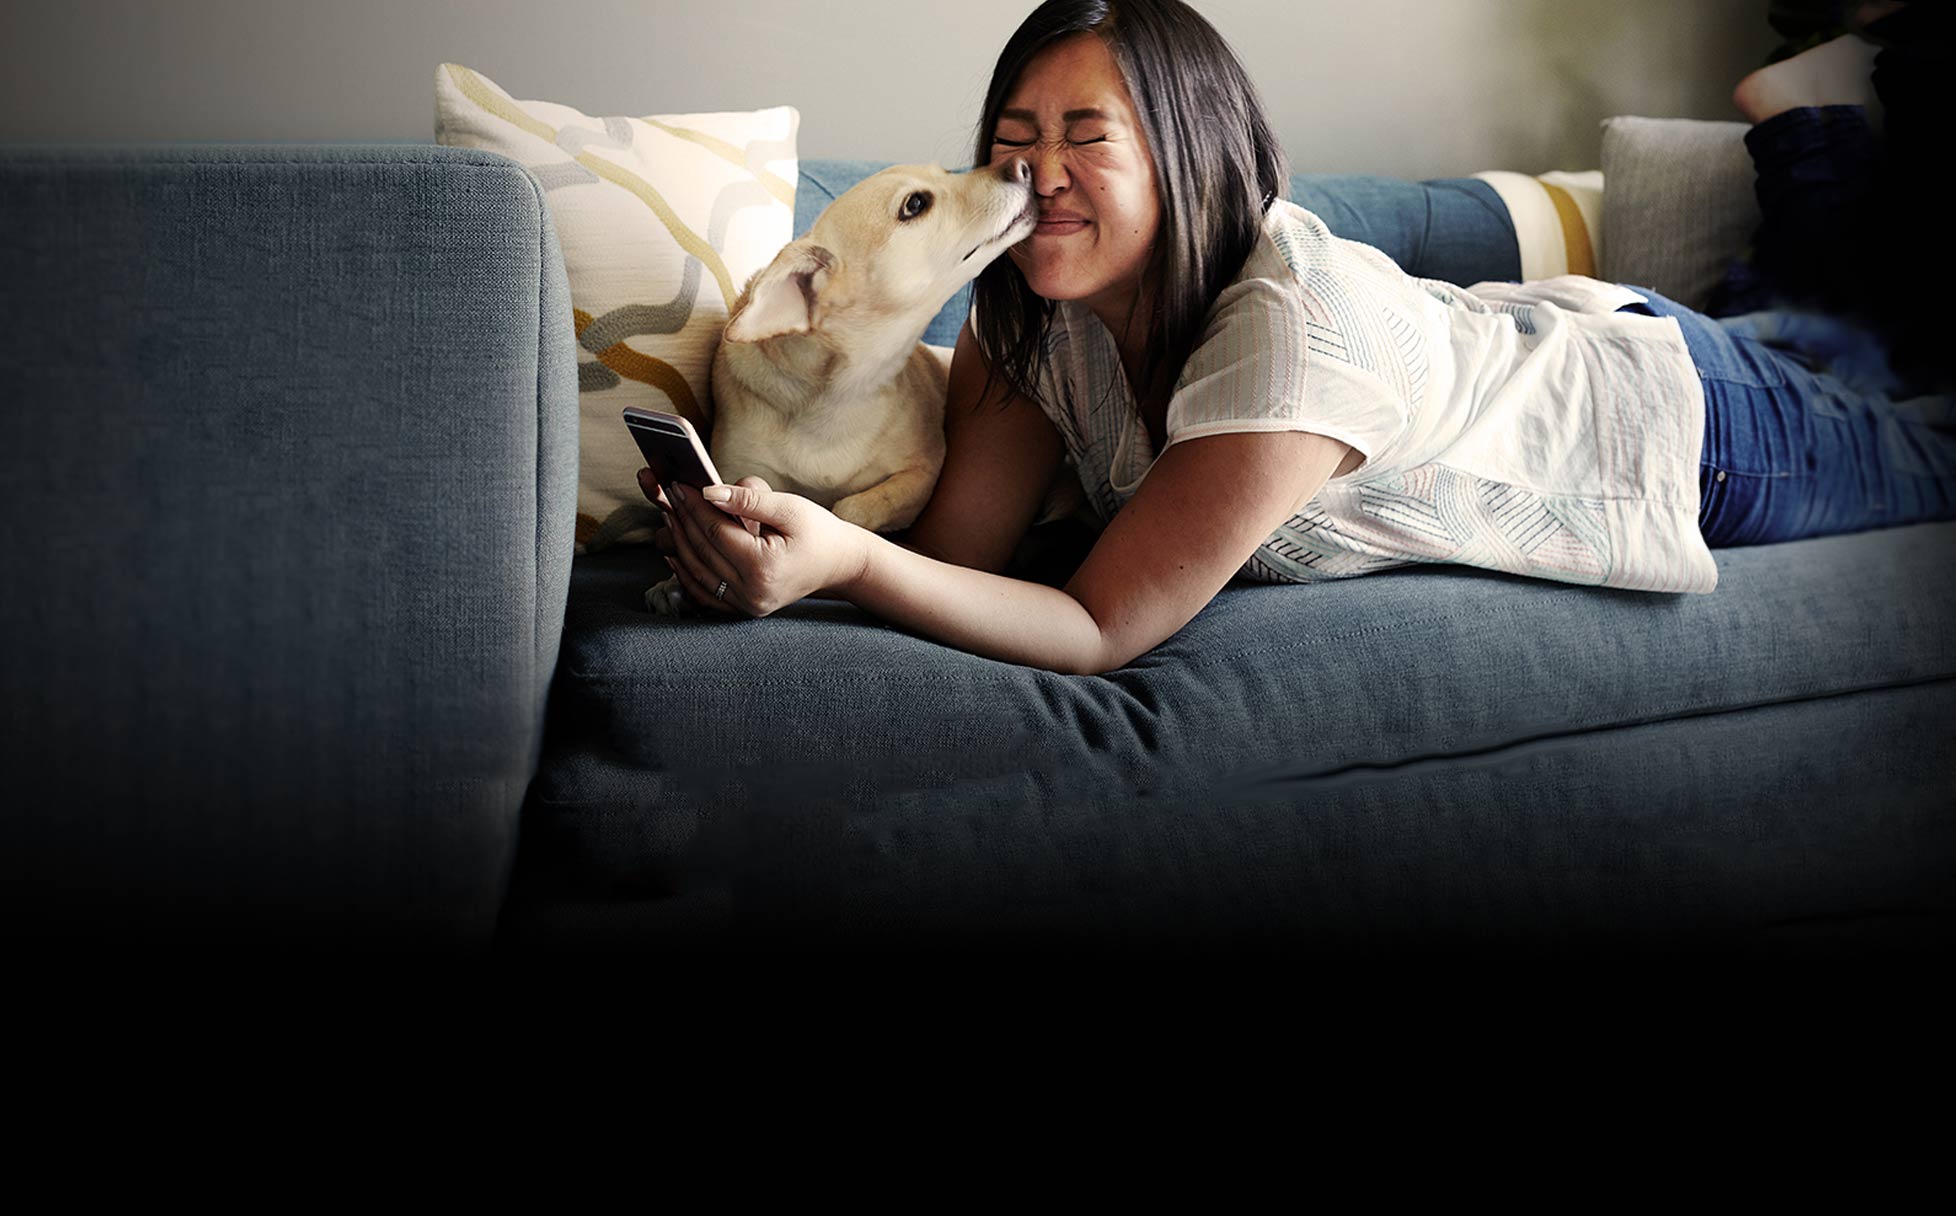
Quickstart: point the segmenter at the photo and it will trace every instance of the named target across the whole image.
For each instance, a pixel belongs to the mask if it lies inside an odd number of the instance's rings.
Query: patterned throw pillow
[[[622,541],[648,542],[636,472],[644,462],[619,415],[629,405],[681,413],[707,434],[712,420],[709,368],[732,304],[748,278],[767,264],[792,237],[798,112],[787,105],[759,111],[638,117],[591,117],[565,105],[517,100],[477,71],[446,63],[436,73],[437,143],[496,151],[524,165],[542,185],[563,252],[579,344],[580,462],[577,531],[579,553]]]

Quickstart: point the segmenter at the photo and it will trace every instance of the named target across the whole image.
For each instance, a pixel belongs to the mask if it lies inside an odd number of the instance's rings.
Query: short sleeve
[[[1244,273],[1219,296],[1201,341],[1188,360],[1166,413],[1167,444],[1211,434],[1287,430],[1315,432],[1351,445],[1370,463],[1407,429],[1411,404],[1379,375],[1357,363],[1341,315],[1353,311],[1345,301],[1324,301],[1280,263],[1275,273],[1251,274],[1255,262],[1275,259],[1265,245],[1265,257],[1254,254]]]

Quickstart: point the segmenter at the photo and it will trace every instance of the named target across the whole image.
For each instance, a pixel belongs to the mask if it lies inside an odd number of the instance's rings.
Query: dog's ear
[[[741,303],[732,314],[723,336],[731,342],[755,342],[785,334],[807,332],[814,328],[819,300],[835,261],[831,251],[806,239],[786,245],[771,263],[750,281]]]

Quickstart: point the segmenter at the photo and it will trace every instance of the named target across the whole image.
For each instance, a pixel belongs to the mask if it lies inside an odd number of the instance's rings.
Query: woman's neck
[[[1166,401],[1156,401],[1147,380],[1149,344],[1152,327],[1151,301],[1138,282],[1131,285],[1118,286],[1082,302],[1097,316],[1114,342],[1130,393],[1137,405],[1154,449],[1158,452],[1164,442]]]
[[[1147,387],[1142,378],[1147,363],[1148,343],[1152,317],[1149,303],[1136,286],[1131,292],[1107,293],[1086,302],[1113,338],[1132,393],[1138,399],[1144,397]]]

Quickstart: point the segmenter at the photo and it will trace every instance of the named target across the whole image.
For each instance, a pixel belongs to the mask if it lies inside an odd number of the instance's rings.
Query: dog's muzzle
[[[967,253],[961,261],[967,261],[980,250],[1009,236],[1023,223],[1030,221],[1036,227],[1037,217],[1035,201],[1029,192],[1025,207],[1011,219],[1001,232],[983,242]]]

